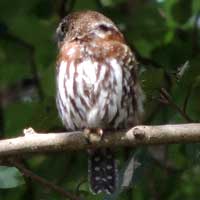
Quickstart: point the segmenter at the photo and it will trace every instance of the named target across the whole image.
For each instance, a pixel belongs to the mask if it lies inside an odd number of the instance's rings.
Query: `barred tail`
[[[113,153],[110,149],[106,148],[107,149],[101,149],[91,150],[89,153],[89,176],[90,186],[92,191],[97,194],[101,192],[105,192],[105,193],[109,194],[113,193],[116,189],[117,183],[117,171],[116,164],[114,158]]]

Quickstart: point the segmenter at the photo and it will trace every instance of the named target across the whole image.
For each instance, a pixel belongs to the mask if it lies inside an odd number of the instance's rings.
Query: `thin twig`
[[[182,109],[175,103],[174,102],[168,92],[163,88],[162,87],[160,91],[161,97],[159,100],[161,100],[159,101],[165,104],[167,104],[174,108],[188,123],[190,123],[195,122],[186,114],[188,113],[185,113],[183,109]]]
[[[189,88],[186,95],[183,105],[183,112],[186,113],[188,103],[191,96],[192,91],[193,87],[193,83]]]
[[[80,200],[80,198],[76,196],[71,193],[66,191],[60,187],[56,185],[51,182],[50,182],[42,177],[37,175],[30,170],[24,167],[24,165],[19,162],[15,160],[10,160],[10,164],[11,164],[17,168],[23,175],[29,178],[30,178],[36,182],[39,183],[47,188],[49,188],[54,191],[58,193],[64,197],[69,199],[72,200]]]

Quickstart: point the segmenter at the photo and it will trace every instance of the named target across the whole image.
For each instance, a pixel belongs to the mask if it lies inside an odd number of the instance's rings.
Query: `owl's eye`
[[[61,22],[56,31],[56,39],[58,43],[62,42],[64,40],[67,30],[67,26],[66,22]]]
[[[112,27],[109,26],[105,24],[100,24],[98,27],[99,29],[105,32],[112,30]]]
[[[65,34],[67,30],[66,29],[66,23],[62,23],[60,26],[60,30],[62,34]]]
[[[62,23],[61,23],[59,31],[59,34],[61,38],[61,40],[63,40],[66,34],[67,30],[67,26],[65,22],[64,22]]]
[[[111,35],[116,32],[116,30],[114,26],[115,25],[110,24],[112,23],[107,23],[103,22],[105,23],[99,23],[95,24],[94,29],[93,27],[92,31],[97,37],[104,38],[110,35]]]

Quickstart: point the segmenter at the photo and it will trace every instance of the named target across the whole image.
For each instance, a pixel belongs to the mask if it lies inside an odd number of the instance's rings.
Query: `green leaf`
[[[14,167],[0,166],[0,188],[5,189],[9,188],[13,188],[21,185],[24,184],[24,180],[21,174],[18,169],[17,169]]]
[[[192,3],[192,9],[194,14],[197,14],[195,13],[199,12],[200,8],[200,1],[198,0],[193,0]]]
[[[123,0],[100,0],[101,4],[106,7],[113,7],[120,4],[121,3],[125,1]]]
[[[191,1],[180,0],[176,2],[172,8],[171,13],[172,11],[172,15],[177,22],[181,24],[186,22],[189,18],[191,15]]]

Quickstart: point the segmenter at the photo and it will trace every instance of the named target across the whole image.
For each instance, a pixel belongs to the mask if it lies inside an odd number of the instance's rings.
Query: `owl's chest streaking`
[[[71,130],[75,130],[85,128],[116,128],[125,126],[130,118],[134,116],[134,111],[136,107],[137,100],[135,98],[135,93],[136,81],[132,75],[136,67],[136,64],[133,55],[127,46],[119,42],[104,42],[84,43],[74,42],[63,45],[60,51],[57,66],[57,98],[56,98],[59,114],[66,128]]]

